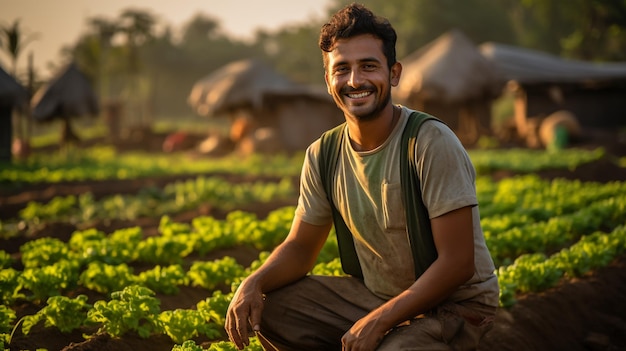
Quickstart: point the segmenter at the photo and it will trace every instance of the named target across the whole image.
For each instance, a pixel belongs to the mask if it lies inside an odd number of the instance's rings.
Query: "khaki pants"
[[[341,350],[341,338],[355,322],[386,301],[372,294],[359,279],[348,277],[309,276],[291,285],[267,294],[259,337],[267,340],[264,344],[266,350],[272,350],[267,342],[272,343],[277,351],[322,351]],[[466,303],[445,303],[429,313],[420,316],[390,330],[376,350],[382,351],[421,350],[476,350],[481,338],[491,327],[495,316],[496,308],[473,302]]]

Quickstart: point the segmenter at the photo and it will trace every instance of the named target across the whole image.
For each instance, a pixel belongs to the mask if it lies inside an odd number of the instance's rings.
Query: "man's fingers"
[[[225,328],[230,340],[234,343],[239,350],[243,349],[243,348],[249,344],[247,323],[240,318],[232,317],[227,319]]]
[[[246,346],[249,344],[248,327],[248,323],[246,319],[239,318],[241,319],[237,319],[236,328],[239,335],[244,345]]]
[[[253,331],[258,332],[260,329],[261,318],[262,312],[262,304],[261,307],[255,308],[251,310],[250,319],[250,323],[252,327]]]

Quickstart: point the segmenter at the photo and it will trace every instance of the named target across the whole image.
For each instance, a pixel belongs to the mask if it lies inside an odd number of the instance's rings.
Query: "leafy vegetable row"
[[[294,198],[296,193],[293,182],[290,178],[283,178],[278,182],[260,182],[232,184],[222,178],[201,176],[191,180],[175,182],[162,189],[150,188],[145,188],[135,195],[115,195],[96,201],[91,193],[75,196],[56,197],[47,203],[41,203],[32,201],[21,211],[19,220],[0,223],[0,234],[3,230],[6,236],[12,236],[11,227],[15,232],[19,228],[32,228],[48,221],[60,221],[87,226],[95,220],[119,219],[124,220],[131,220],[144,217],[161,217],[167,215],[171,215],[203,206],[209,206],[226,210],[232,210],[236,207],[251,203],[265,203],[275,200]]]
[[[490,228],[485,230],[485,236],[488,247],[497,266],[510,263],[515,258],[522,254],[535,252],[546,253],[557,250],[577,240],[583,235],[590,234],[599,229],[609,230],[624,223],[626,216],[626,196],[617,196],[592,203],[573,213],[554,217],[547,220],[538,222],[530,221],[516,225],[505,230],[494,230]]]
[[[507,266],[500,266],[497,271],[500,288],[500,306],[511,307],[516,301],[515,296],[523,293],[543,291],[554,286],[563,278],[569,278],[580,277],[594,269],[604,267],[617,257],[626,253],[626,224],[615,228],[611,233],[596,232],[590,235],[583,236],[578,242],[571,246],[562,249],[553,255],[547,256],[542,253],[531,253],[522,255],[516,258],[512,264]]]
[[[89,180],[128,179],[178,174],[209,174],[221,173],[255,175],[290,176],[298,176],[304,155],[300,153],[289,156],[280,154],[271,156],[255,155],[244,158],[237,155],[232,155],[220,158],[199,158],[180,153],[158,155],[141,152],[117,153],[113,147],[99,146],[80,150],[74,150],[69,154],[37,154],[24,161],[0,164],[0,183],[17,185],[27,183],[46,183]],[[514,172],[528,173],[546,169],[573,169],[581,165],[605,157],[605,151],[600,148],[593,150],[565,149],[552,154],[541,150],[517,149],[501,150],[482,150],[478,149],[468,150],[478,174],[488,174],[496,170],[506,170]]]
[[[117,153],[112,146],[99,146],[80,150],[76,149],[67,154],[35,154],[25,161],[16,160],[11,163],[0,163],[0,183],[17,185],[28,183],[49,183],[75,181],[119,179],[131,179],[180,174],[190,175],[213,174],[238,174],[256,176],[264,175],[273,176],[293,176],[299,174],[303,158],[303,153],[291,155],[275,154],[270,156],[254,155],[243,157],[234,154],[230,156],[218,158],[200,158],[183,153],[159,154],[140,152]]]

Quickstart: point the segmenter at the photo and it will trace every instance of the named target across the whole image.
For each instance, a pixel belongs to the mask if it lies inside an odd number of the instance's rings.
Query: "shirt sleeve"
[[[332,214],[331,209],[320,175],[318,157],[319,159],[320,141],[319,138],[307,148],[300,178],[300,192],[295,215],[305,222],[314,225],[324,225],[332,222]]]
[[[478,204],[475,185],[475,170],[465,149],[452,130],[443,123],[435,121],[427,121],[422,126],[419,132],[416,155],[423,199],[425,205],[428,210],[430,218],[434,218],[454,210],[467,206],[474,206]]]

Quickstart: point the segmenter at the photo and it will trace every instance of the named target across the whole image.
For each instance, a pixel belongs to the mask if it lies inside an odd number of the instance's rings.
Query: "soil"
[[[480,346],[480,350],[540,350],[598,351],[626,350],[626,256],[617,259],[609,266],[595,271],[582,278],[565,282],[543,293],[520,296],[512,309],[499,309],[494,328],[488,333]],[[44,349],[51,351],[59,350],[68,351],[88,350],[99,351],[111,350],[122,351],[170,351],[174,344],[167,336],[161,335],[144,339],[131,333],[117,339],[102,334],[85,341],[83,334],[87,330],[81,330],[66,334],[62,333],[55,328],[47,328],[37,325],[27,337],[16,331],[10,346],[10,351]],[[47,201],[56,196],[92,192],[96,198],[112,194],[131,194],[148,185],[159,186],[181,179],[187,179],[193,176],[179,176],[123,181],[77,182],[25,185],[16,191],[0,189],[0,219],[15,217],[18,211],[26,206],[28,201]],[[611,155],[591,164],[581,166],[574,170],[553,170],[541,172],[541,176],[547,178],[562,178],[604,182],[615,181],[626,181],[626,169],[618,167],[614,161],[616,157],[626,156],[626,147],[624,143],[613,142],[609,145],[603,144]],[[28,234],[15,238],[0,240],[0,248],[11,253],[18,253],[21,245],[29,240],[47,236],[56,237],[66,241],[77,227],[66,223],[49,223]],[[157,295],[161,302],[161,309],[191,308],[199,301],[209,297],[208,290],[182,286],[180,293],[175,296]],[[92,225],[106,232],[111,232],[116,229],[139,225],[147,235],[155,234],[160,218],[143,218],[136,221],[110,221],[106,223],[96,223]],[[232,255],[242,265],[247,266],[258,257],[258,250],[248,247],[238,247],[211,253],[208,257],[191,257],[187,260],[204,259],[208,260]],[[221,219],[227,214],[214,208],[202,207],[195,210],[173,216],[175,221],[186,222],[199,215],[210,215]],[[296,203],[294,198],[280,203],[252,204],[242,210],[255,213],[263,219],[271,210]],[[41,306],[25,303],[17,307],[18,318],[24,315],[35,313]],[[71,294],[87,294],[91,303],[104,297],[95,292],[82,289]],[[250,180],[240,176],[229,176],[233,182]],[[207,348],[211,341],[198,338],[197,342]],[[499,178],[514,175],[506,172],[499,172],[493,176]],[[158,140],[151,143],[160,146]],[[589,142],[588,147],[597,146]]]

